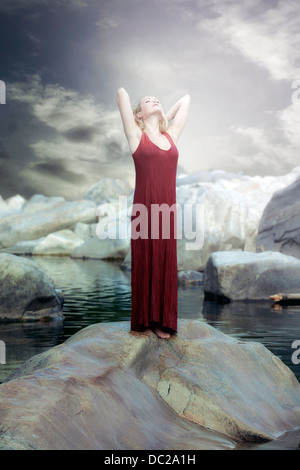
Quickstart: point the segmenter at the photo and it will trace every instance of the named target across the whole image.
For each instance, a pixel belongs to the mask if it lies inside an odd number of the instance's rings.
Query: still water
[[[34,323],[9,323],[0,325],[0,339],[6,342],[6,364],[0,364],[0,382],[32,356],[61,343],[81,329],[93,323],[130,320],[131,302],[130,272],[123,271],[118,263],[95,260],[80,260],[61,257],[34,257],[34,259],[53,280],[57,289],[63,290],[64,300],[64,322]],[[178,306],[179,318],[197,319],[207,323],[227,334],[243,340],[257,341],[262,343],[282,360],[295,374],[300,382],[300,366],[292,363],[292,343],[296,340],[300,340],[300,306],[296,306],[278,309],[268,304],[257,303],[220,305],[214,302],[205,301],[202,285],[188,288],[178,287]]]

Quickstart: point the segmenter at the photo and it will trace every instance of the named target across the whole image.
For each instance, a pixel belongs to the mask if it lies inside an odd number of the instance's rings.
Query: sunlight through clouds
[[[219,39],[223,38],[246,58],[252,61],[257,65],[266,69],[275,80],[287,79],[292,80],[296,78],[299,73],[300,45],[300,36],[299,3],[282,1],[276,3],[276,8],[270,3],[265,10],[261,11],[261,2],[256,2],[258,13],[253,15],[253,3],[244,1],[239,3],[225,0],[222,4],[214,2],[214,11],[220,16],[212,19],[207,19],[201,22],[201,28],[205,28]]]

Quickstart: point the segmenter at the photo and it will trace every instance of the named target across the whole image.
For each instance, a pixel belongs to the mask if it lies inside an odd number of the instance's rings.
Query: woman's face
[[[146,117],[150,115],[154,114],[158,112],[161,115],[163,111],[161,105],[159,101],[156,97],[150,96],[145,96],[140,102],[141,112],[140,110],[141,117]]]

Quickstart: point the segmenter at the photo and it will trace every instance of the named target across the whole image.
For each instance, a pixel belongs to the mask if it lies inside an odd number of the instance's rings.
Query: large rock
[[[63,299],[60,293],[56,290],[53,282],[33,260],[20,257],[6,253],[0,254],[0,283],[1,287],[0,294],[0,320],[9,320],[20,321],[54,319],[63,319],[62,309],[63,305]]]
[[[130,322],[122,322],[92,325],[79,332],[64,343],[32,358],[0,386],[0,448],[5,449],[131,449],[232,449],[238,441],[262,441],[276,439],[283,433],[298,427],[300,418],[300,386],[291,370],[261,344],[236,340],[199,321],[179,320],[179,334],[169,340],[160,340],[153,334],[141,334],[129,332]]]
[[[73,231],[68,229],[69,230],[61,230],[50,234],[38,243],[34,248],[32,254],[35,255],[45,255],[66,256],[70,256],[75,249],[84,243],[82,239],[77,236]]]
[[[109,177],[101,179],[85,191],[84,199],[90,200],[94,202],[98,205],[105,202],[110,202],[116,200],[120,196],[129,195],[131,188],[127,182],[122,179],[113,179]]]
[[[180,206],[177,211],[178,231],[177,247],[178,269],[183,270],[189,269],[194,270],[203,270],[209,256],[212,252],[222,250],[243,249],[246,242],[247,234],[247,228],[248,208],[245,196],[235,191],[229,191],[214,185],[201,185],[198,187],[192,187],[180,186],[177,190],[177,202]],[[191,217],[188,217],[189,206],[192,209]],[[191,236],[194,231],[195,235]]]
[[[277,251],[300,258],[300,177],[291,185],[275,193],[263,212],[259,225],[256,245],[258,251],[266,250]]]
[[[284,188],[294,182],[300,176],[300,166],[288,174],[277,177],[251,177],[244,175],[235,175],[218,171],[205,174],[201,172],[179,179],[177,183],[177,201],[183,213],[185,213],[184,204],[193,204],[193,231],[195,231],[197,217],[199,222],[199,242],[197,247],[196,236],[189,240],[185,233],[182,217],[181,227],[183,236],[177,241],[178,253],[178,270],[190,269],[203,271],[205,267],[210,254],[216,251],[234,251],[239,250],[256,252],[256,240],[259,223],[264,210],[275,191]]]
[[[0,195],[0,213],[2,217],[5,213],[7,213],[13,211],[18,211],[23,207],[26,202],[26,199],[22,197],[23,196],[17,194],[17,195],[11,197],[6,200],[4,200]]]
[[[50,234],[44,237],[39,238],[35,240],[21,241],[17,242],[14,246],[3,249],[2,252],[18,255],[28,255],[32,256],[36,255],[41,256],[70,256],[75,249],[85,242],[73,230],[65,229]],[[81,225],[87,225],[86,223]]]
[[[73,229],[74,233],[81,239],[86,242],[89,238],[96,237],[96,229],[97,225],[96,223],[88,224],[80,223],[80,222],[76,224],[75,225]]]
[[[74,249],[72,253],[72,258],[116,259],[124,259],[130,249],[130,244],[131,228],[130,221],[131,207],[128,208],[126,203],[122,210],[116,210],[116,207],[112,203],[98,205],[97,214],[99,217],[99,221],[95,228],[95,235],[88,239],[81,245]],[[78,230],[78,224],[76,226]]]
[[[72,254],[72,258],[93,259],[106,259],[108,260],[119,259],[123,260],[125,257],[129,249],[129,241],[116,238],[99,239],[98,237],[92,237],[79,246],[73,250]]]
[[[10,247],[7,247],[0,250],[0,252],[9,253],[16,255],[19,255],[32,256],[36,247],[46,239],[46,237],[42,237],[34,240],[20,241],[16,242],[16,244]]]
[[[85,200],[79,201],[66,201],[62,198],[57,197],[49,198],[40,195],[36,195],[24,205],[19,212],[8,213],[1,218],[0,223],[0,248],[13,247],[17,242],[22,241],[35,240],[57,231],[72,228],[77,222],[88,223],[93,223],[97,222],[96,211],[96,206],[94,202]]]
[[[293,257],[276,252],[265,252],[261,253],[243,252],[214,252],[209,258],[204,272],[203,287],[207,296],[211,296],[222,299],[226,299],[242,301],[255,300],[270,301],[270,296],[277,293],[300,292],[300,261]]]

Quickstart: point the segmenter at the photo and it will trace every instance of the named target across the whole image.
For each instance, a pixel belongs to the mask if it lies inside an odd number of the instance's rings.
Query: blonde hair
[[[145,127],[145,126],[142,120],[137,117],[137,113],[141,111],[141,105],[142,97],[136,104],[133,109],[133,113],[134,115],[135,121],[142,131]],[[163,133],[167,131],[169,124],[169,123],[165,114],[163,112],[160,120],[159,127],[160,132]]]

